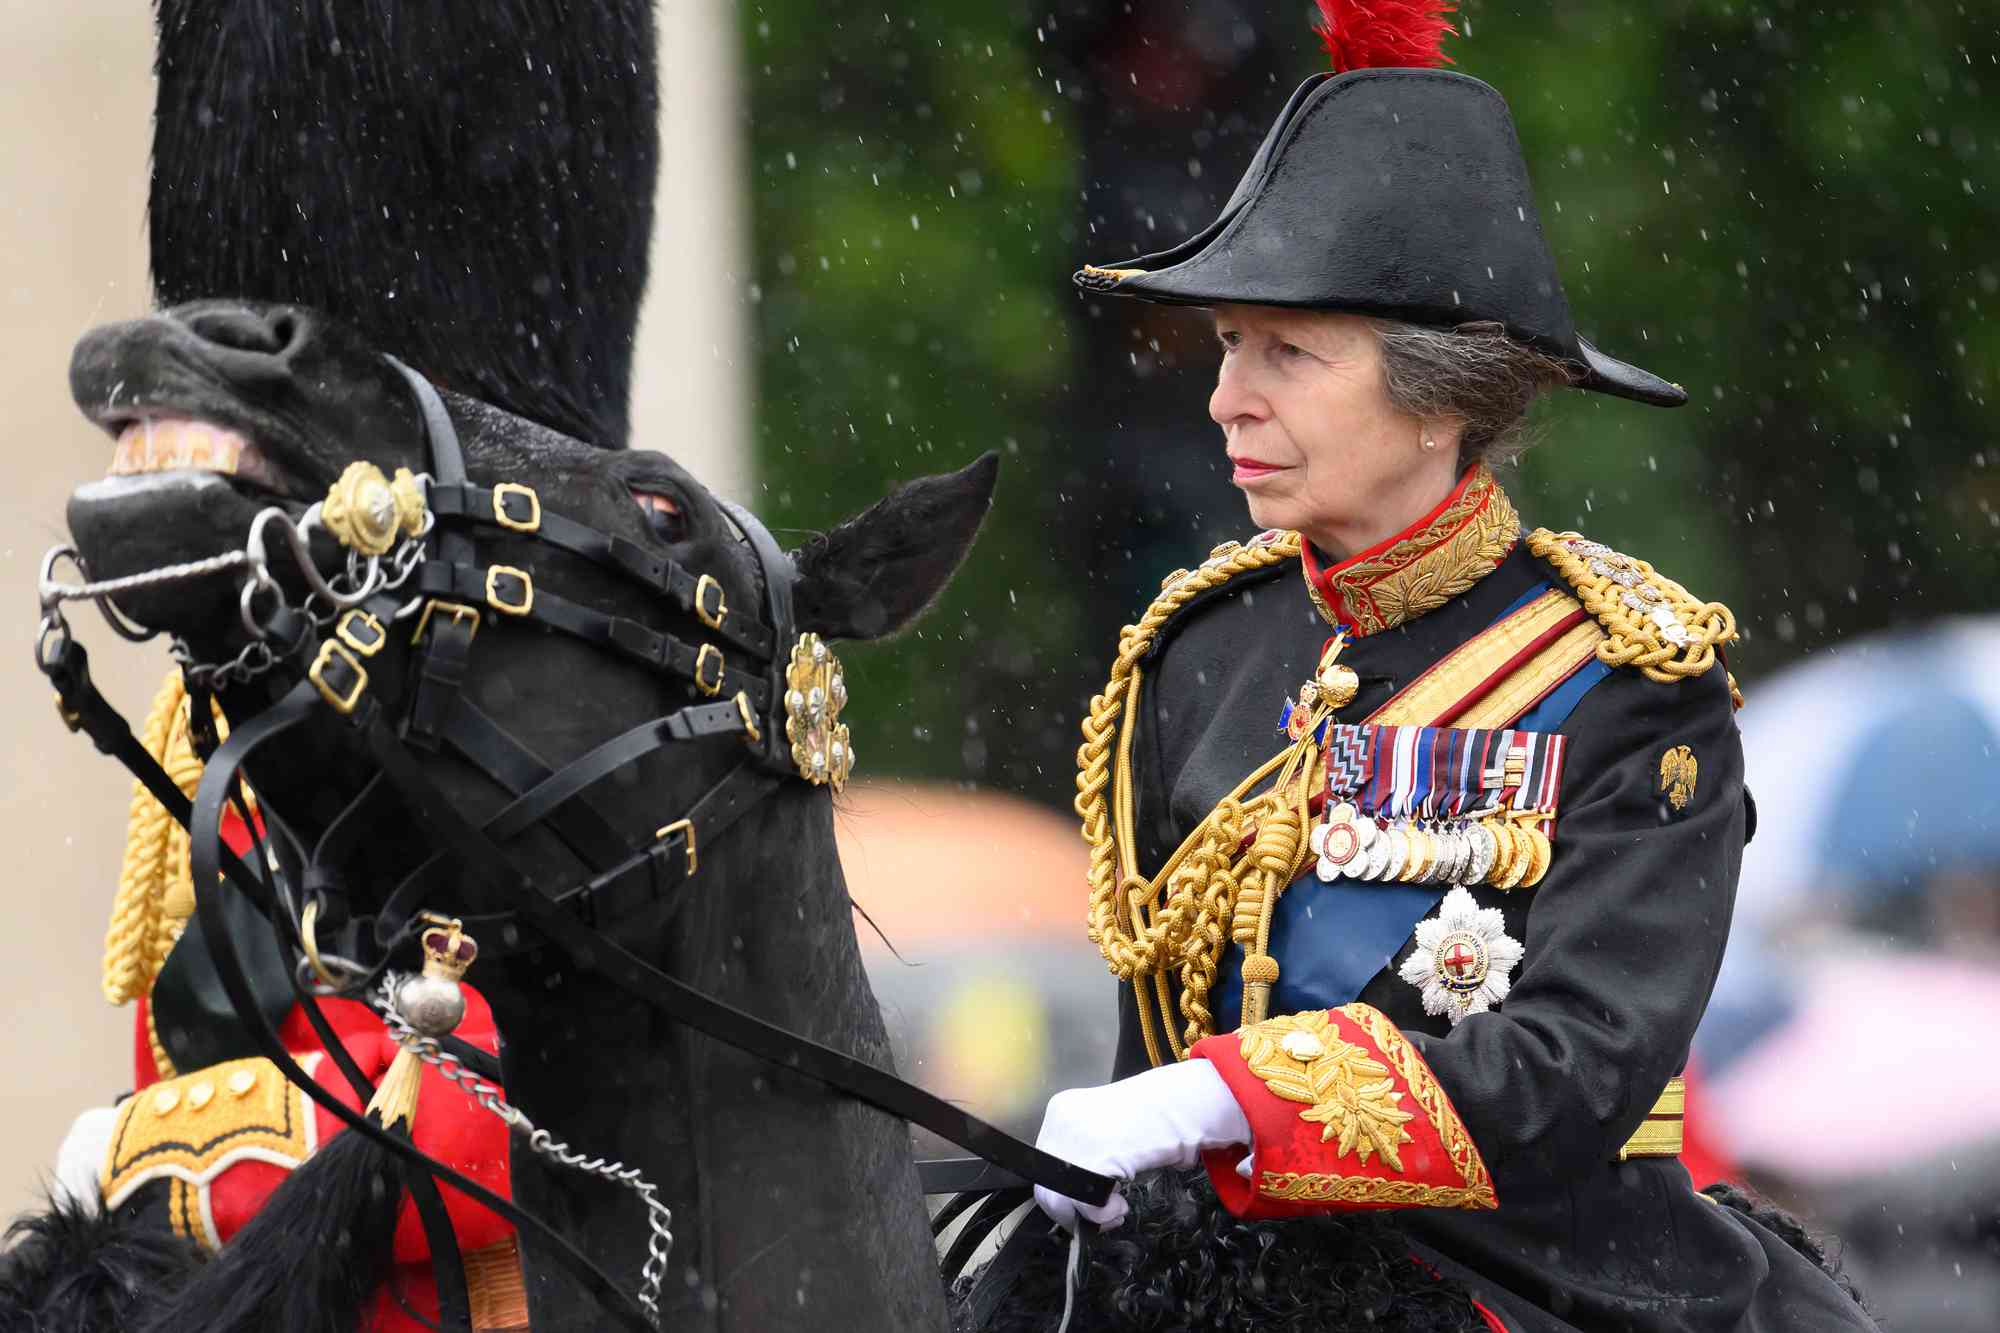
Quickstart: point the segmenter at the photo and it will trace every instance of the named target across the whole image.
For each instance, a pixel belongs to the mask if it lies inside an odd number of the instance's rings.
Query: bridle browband
[[[1079,1199],[1104,1200],[1114,1182],[1047,1154],[888,1072],[704,994],[624,949],[603,931],[684,888],[700,874],[700,855],[784,782],[815,777],[793,740],[800,720],[787,669],[816,641],[797,633],[791,600],[796,567],[753,514],[720,500],[762,582],[761,619],[728,606],[720,584],[634,542],[545,509],[532,488],[512,481],[485,488],[468,481],[455,426],[434,386],[391,357],[420,407],[431,466],[423,496],[433,520],[411,535],[400,587],[379,589],[323,621],[279,605],[262,624],[302,679],[211,749],[200,786],[190,803],[90,682],[86,656],[46,593],[37,661],[56,687],[63,719],[125,765],[188,831],[194,884],[234,886],[269,919],[292,974],[294,997],[361,1101],[374,1087],[346,1053],[301,975],[307,963],[340,993],[365,996],[427,915],[426,884],[439,857],[451,856],[455,875],[475,874],[503,897],[514,952],[546,943],[676,1022],[930,1130],[990,1162],[952,1164],[956,1187],[995,1193],[961,1235],[984,1234],[1025,1198],[1024,1181]],[[480,626],[530,620],[687,682],[714,702],[691,704],[622,733],[554,771],[467,698],[462,687]],[[552,1227],[428,1155],[323,1088],[290,1057],[252,987],[216,892],[196,892],[196,911],[222,987],[256,1048],[334,1117],[395,1155],[432,1244],[443,1328],[470,1328],[462,1262],[434,1182],[444,1182],[550,1243],[550,1251],[623,1327],[653,1329],[664,1253],[655,1247],[637,1302]],[[261,830],[244,805],[239,776],[250,756],[302,725],[333,714],[354,731],[379,772],[307,849],[266,809]],[[606,823],[584,798],[594,785],[670,744],[731,738],[748,753],[677,818],[637,845]],[[527,569],[479,560],[479,533],[553,545],[653,591],[698,621],[705,632],[695,644],[537,589]],[[371,919],[345,916],[340,866],[374,801],[390,797],[420,820],[443,849],[407,875]],[[428,776],[418,755],[443,753],[473,767],[510,795],[510,801],[480,825],[470,821]],[[524,876],[503,844],[541,826],[590,869],[578,882],[548,889]],[[254,841],[249,857],[229,855],[219,833],[226,804],[236,804]],[[403,672],[384,671],[392,626],[416,621]],[[300,873],[303,902],[262,845],[269,835]],[[491,1073],[492,1058],[460,1042],[452,1048],[469,1068]],[[208,691],[190,687],[197,733],[208,725]]]

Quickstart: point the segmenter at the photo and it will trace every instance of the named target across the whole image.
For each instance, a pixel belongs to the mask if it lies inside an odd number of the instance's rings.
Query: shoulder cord
[[[1597,645],[1597,658],[1609,667],[1637,666],[1650,680],[1669,684],[1703,675],[1717,662],[1718,648],[1736,639],[1737,629],[1733,614],[1722,603],[1701,601],[1676,582],[1658,573],[1650,563],[1628,556],[1611,557],[1652,585],[1661,596],[1652,599],[1670,607],[1687,631],[1687,640],[1678,644],[1665,638],[1641,608],[1645,603],[1624,588],[1615,571],[1570,549],[1571,544],[1585,541],[1576,533],[1537,529],[1526,535],[1529,552],[1547,562],[1573,589],[1584,606],[1604,627],[1607,637]]]
[[[1318,751],[1309,738],[1278,753],[1249,775],[1203,819],[1152,877],[1142,877],[1137,864],[1131,755],[1143,685],[1142,666],[1166,624],[1195,599],[1243,575],[1299,557],[1298,537],[1289,534],[1267,544],[1224,546],[1196,571],[1173,577],[1137,624],[1123,628],[1111,675],[1083,723],[1075,808],[1090,847],[1088,929],[1113,974],[1133,984],[1141,1028],[1151,1064],[1162,1065],[1161,1031],[1174,1060],[1213,1029],[1207,999],[1217,970],[1225,920],[1230,940],[1246,948],[1246,1006],[1267,992],[1277,973],[1267,951],[1271,908],[1304,863],[1307,784]],[[1246,802],[1246,794],[1276,772],[1277,780],[1262,795]],[[1178,1014],[1167,978],[1177,971],[1180,983]]]

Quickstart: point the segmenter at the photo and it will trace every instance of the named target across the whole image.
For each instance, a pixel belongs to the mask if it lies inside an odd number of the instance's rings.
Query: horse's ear
[[[874,640],[901,630],[917,617],[945,586],[970,548],[990,504],[999,469],[998,455],[990,452],[958,472],[922,478],[899,487],[881,501],[793,553],[800,578],[794,593],[798,628],[831,639]]]

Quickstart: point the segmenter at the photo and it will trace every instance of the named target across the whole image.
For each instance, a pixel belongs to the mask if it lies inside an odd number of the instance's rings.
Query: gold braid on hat
[[[1145,878],[1136,865],[1131,754],[1142,687],[1141,663],[1166,623],[1193,600],[1233,579],[1299,557],[1299,537],[1289,532],[1266,541],[1219,546],[1199,569],[1172,574],[1140,621],[1121,630],[1118,652],[1106,687],[1092,701],[1078,754],[1076,811],[1090,849],[1088,931],[1114,975],[1133,984],[1148,1057],[1154,1065],[1185,1057],[1187,1047],[1214,1031],[1208,1002],[1225,939],[1245,949],[1243,1019],[1259,1022],[1278,968],[1268,951],[1272,907],[1308,857],[1308,786],[1319,750],[1308,733],[1250,774],[1202,820],[1156,874]],[[1255,797],[1248,793],[1275,773],[1277,779]],[[1177,1006],[1168,977],[1179,979]]]

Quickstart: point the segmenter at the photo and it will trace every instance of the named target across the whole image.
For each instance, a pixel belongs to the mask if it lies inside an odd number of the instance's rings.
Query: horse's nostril
[[[276,355],[288,350],[299,333],[298,322],[292,312],[282,311],[260,314],[249,309],[224,309],[199,310],[185,319],[187,327],[203,340],[234,351],[271,355]]]

